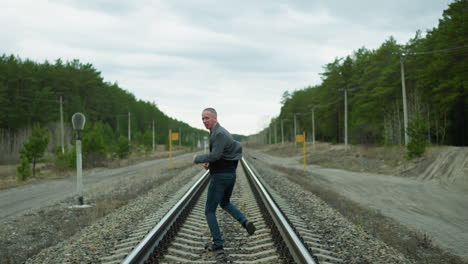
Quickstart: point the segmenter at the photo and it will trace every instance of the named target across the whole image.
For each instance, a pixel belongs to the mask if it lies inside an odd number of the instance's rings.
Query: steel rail
[[[161,220],[145,237],[127,256],[121,263],[126,264],[145,263],[153,253],[153,251],[172,227],[181,213],[188,208],[187,207],[196,195],[197,197],[203,190],[209,178],[209,170],[207,170],[197,181],[184,195],[164,216]]]
[[[286,217],[285,217],[259,179],[255,174],[244,158],[242,158],[242,164],[245,169],[247,173],[251,178],[253,183],[258,191],[258,193],[282,237],[282,238],[295,262],[296,263],[305,263],[314,264],[316,263],[314,259],[301,240],[297,235],[289,223]]]

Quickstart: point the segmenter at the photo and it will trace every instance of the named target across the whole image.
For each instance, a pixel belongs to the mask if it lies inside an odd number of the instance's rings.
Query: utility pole
[[[404,64],[404,60],[405,56],[414,55],[422,55],[427,54],[442,53],[449,52],[457,50],[464,49],[468,48],[468,45],[462,45],[464,46],[460,46],[451,48],[421,52],[400,53],[401,76],[402,82],[402,93],[403,103],[404,121],[404,125],[405,145],[407,145],[408,144],[410,139],[408,133],[407,134],[408,126],[408,115],[407,111],[406,92],[405,79]]]
[[[353,91],[359,88],[357,87],[351,88],[351,89],[346,86],[343,88],[344,94],[344,137],[345,149],[348,149],[348,120],[347,99],[347,95],[348,91]]]
[[[155,127],[154,118],[152,121],[152,151],[155,152]]]
[[[181,130],[179,127],[179,148],[181,145]]]
[[[313,106],[311,112],[312,110],[312,142],[314,146],[315,144],[315,123],[314,112],[315,106]]]
[[[173,168],[172,161],[172,129],[169,129],[169,168]]]
[[[62,154],[66,153],[65,152],[64,147],[64,129],[63,112],[63,103],[62,96],[60,96],[60,111],[61,133],[61,146]]]
[[[405,145],[407,145],[409,141],[409,137],[407,132],[408,128],[408,119],[407,108],[406,93],[405,80],[404,63],[404,59],[405,55],[401,53],[400,58],[401,71],[402,87],[403,109],[404,119],[404,131]]]
[[[295,146],[296,148],[297,144],[296,140],[297,128],[296,113],[292,114],[294,115],[294,134],[293,138]]]
[[[348,130],[347,113],[347,87],[345,87],[344,90],[344,127],[345,127],[344,131],[344,135],[345,149],[348,149]]]
[[[284,134],[283,123],[283,119],[281,119],[281,135],[282,145],[284,145]]]
[[[278,143],[277,140],[277,120],[275,120],[274,123],[274,134],[275,142],[273,143],[277,144]]]
[[[271,124],[268,128],[267,133],[268,131],[268,144],[271,144],[272,142],[272,136],[271,129],[272,131]]]
[[[132,113],[128,112],[128,138],[129,144],[131,147],[131,114]]]

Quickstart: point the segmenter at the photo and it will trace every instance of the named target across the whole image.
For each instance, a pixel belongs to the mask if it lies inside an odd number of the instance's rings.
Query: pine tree
[[[419,114],[417,114],[410,123],[408,127],[408,136],[411,138],[407,146],[407,158],[410,159],[417,157],[421,157],[424,154],[427,143],[427,129],[426,124]]]
[[[130,148],[128,139],[122,136],[121,136],[118,141],[117,156],[121,159],[128,157],[130,153]]]
[[[30,163],[27,157],[23,155],[22,157],[21,155],[20,163],[17,167],[17,176],[18,180],[23,181],[27,179],[31,174],[31,168]]]
[[[49,137],[46,132],[46,130],[42,128],[39,124],[35,124],[33,128],[32,135],[28,139],[23,145],[23,147],[20,151],[21,157],[22,160],[24,155],[31,163],[32,161],[32,167],[33,177],[35,177],[35,167],[37,162],[44,154],[46,148],[49,142]]]

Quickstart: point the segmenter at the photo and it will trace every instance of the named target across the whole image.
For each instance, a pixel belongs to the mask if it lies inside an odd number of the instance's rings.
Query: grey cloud
[[[428,28],[419,28],[428,20],[422,21],[418,18],[425,17],[432,17],[437,18],[441,16],[442,10],[446,9],[451,0],[416,0],[410,1],[404,0],[382,1],[369,0],[353,1],[329,0],[326,1],[292,1],[291,5],[300,10],[310,11],[318,8],[322,8],[328,11],[333,16],[341,19],[345,22],[362,25],[369,27],[378,28],[382,30],[405,30],[414,31],[418,29],[423,30]]]
[[[138,0],[137,2],[124,0],[94,0],[90,1],[72,0],[52,0],[52,2],[60,3],[75,7],[75,8],[94,11],[108,14],[113,15],[126,15],[135,11],[141,8],[146,5],[148,1]],[[134,3],[138,3],[137,5]]]

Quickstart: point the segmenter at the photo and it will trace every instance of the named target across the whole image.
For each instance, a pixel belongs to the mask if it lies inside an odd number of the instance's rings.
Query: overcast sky
[[[168,115],[198,128],[204,128],[201,121],[201,110],[206,107],[215,107],[218,112],[218,121],[232,133],[248,135],[255,133],[264,128],[270,119],[279,114],[281,96],[286,89],[290,92],[321,83],[319,73],[323,72],[323,66],[338,57],[344,57],[361,47],[375,49],[392,35],[401,44],[406,43],[418,29],[424,32],[437,26],[443,11],[452,0],[394,0],[388,1],[366,0],[347,1],[343,0],[261,1],[191,1],[67,0],[0,0],[2,10],[0,18],[0,53],[17,55],[23,59],[29,58],[38,62],[79,59],[83,63],[91,63],[101,73],[105,81],[118,83],[120,87],[131,92],[139,99],[156,103],[159,108]]]

